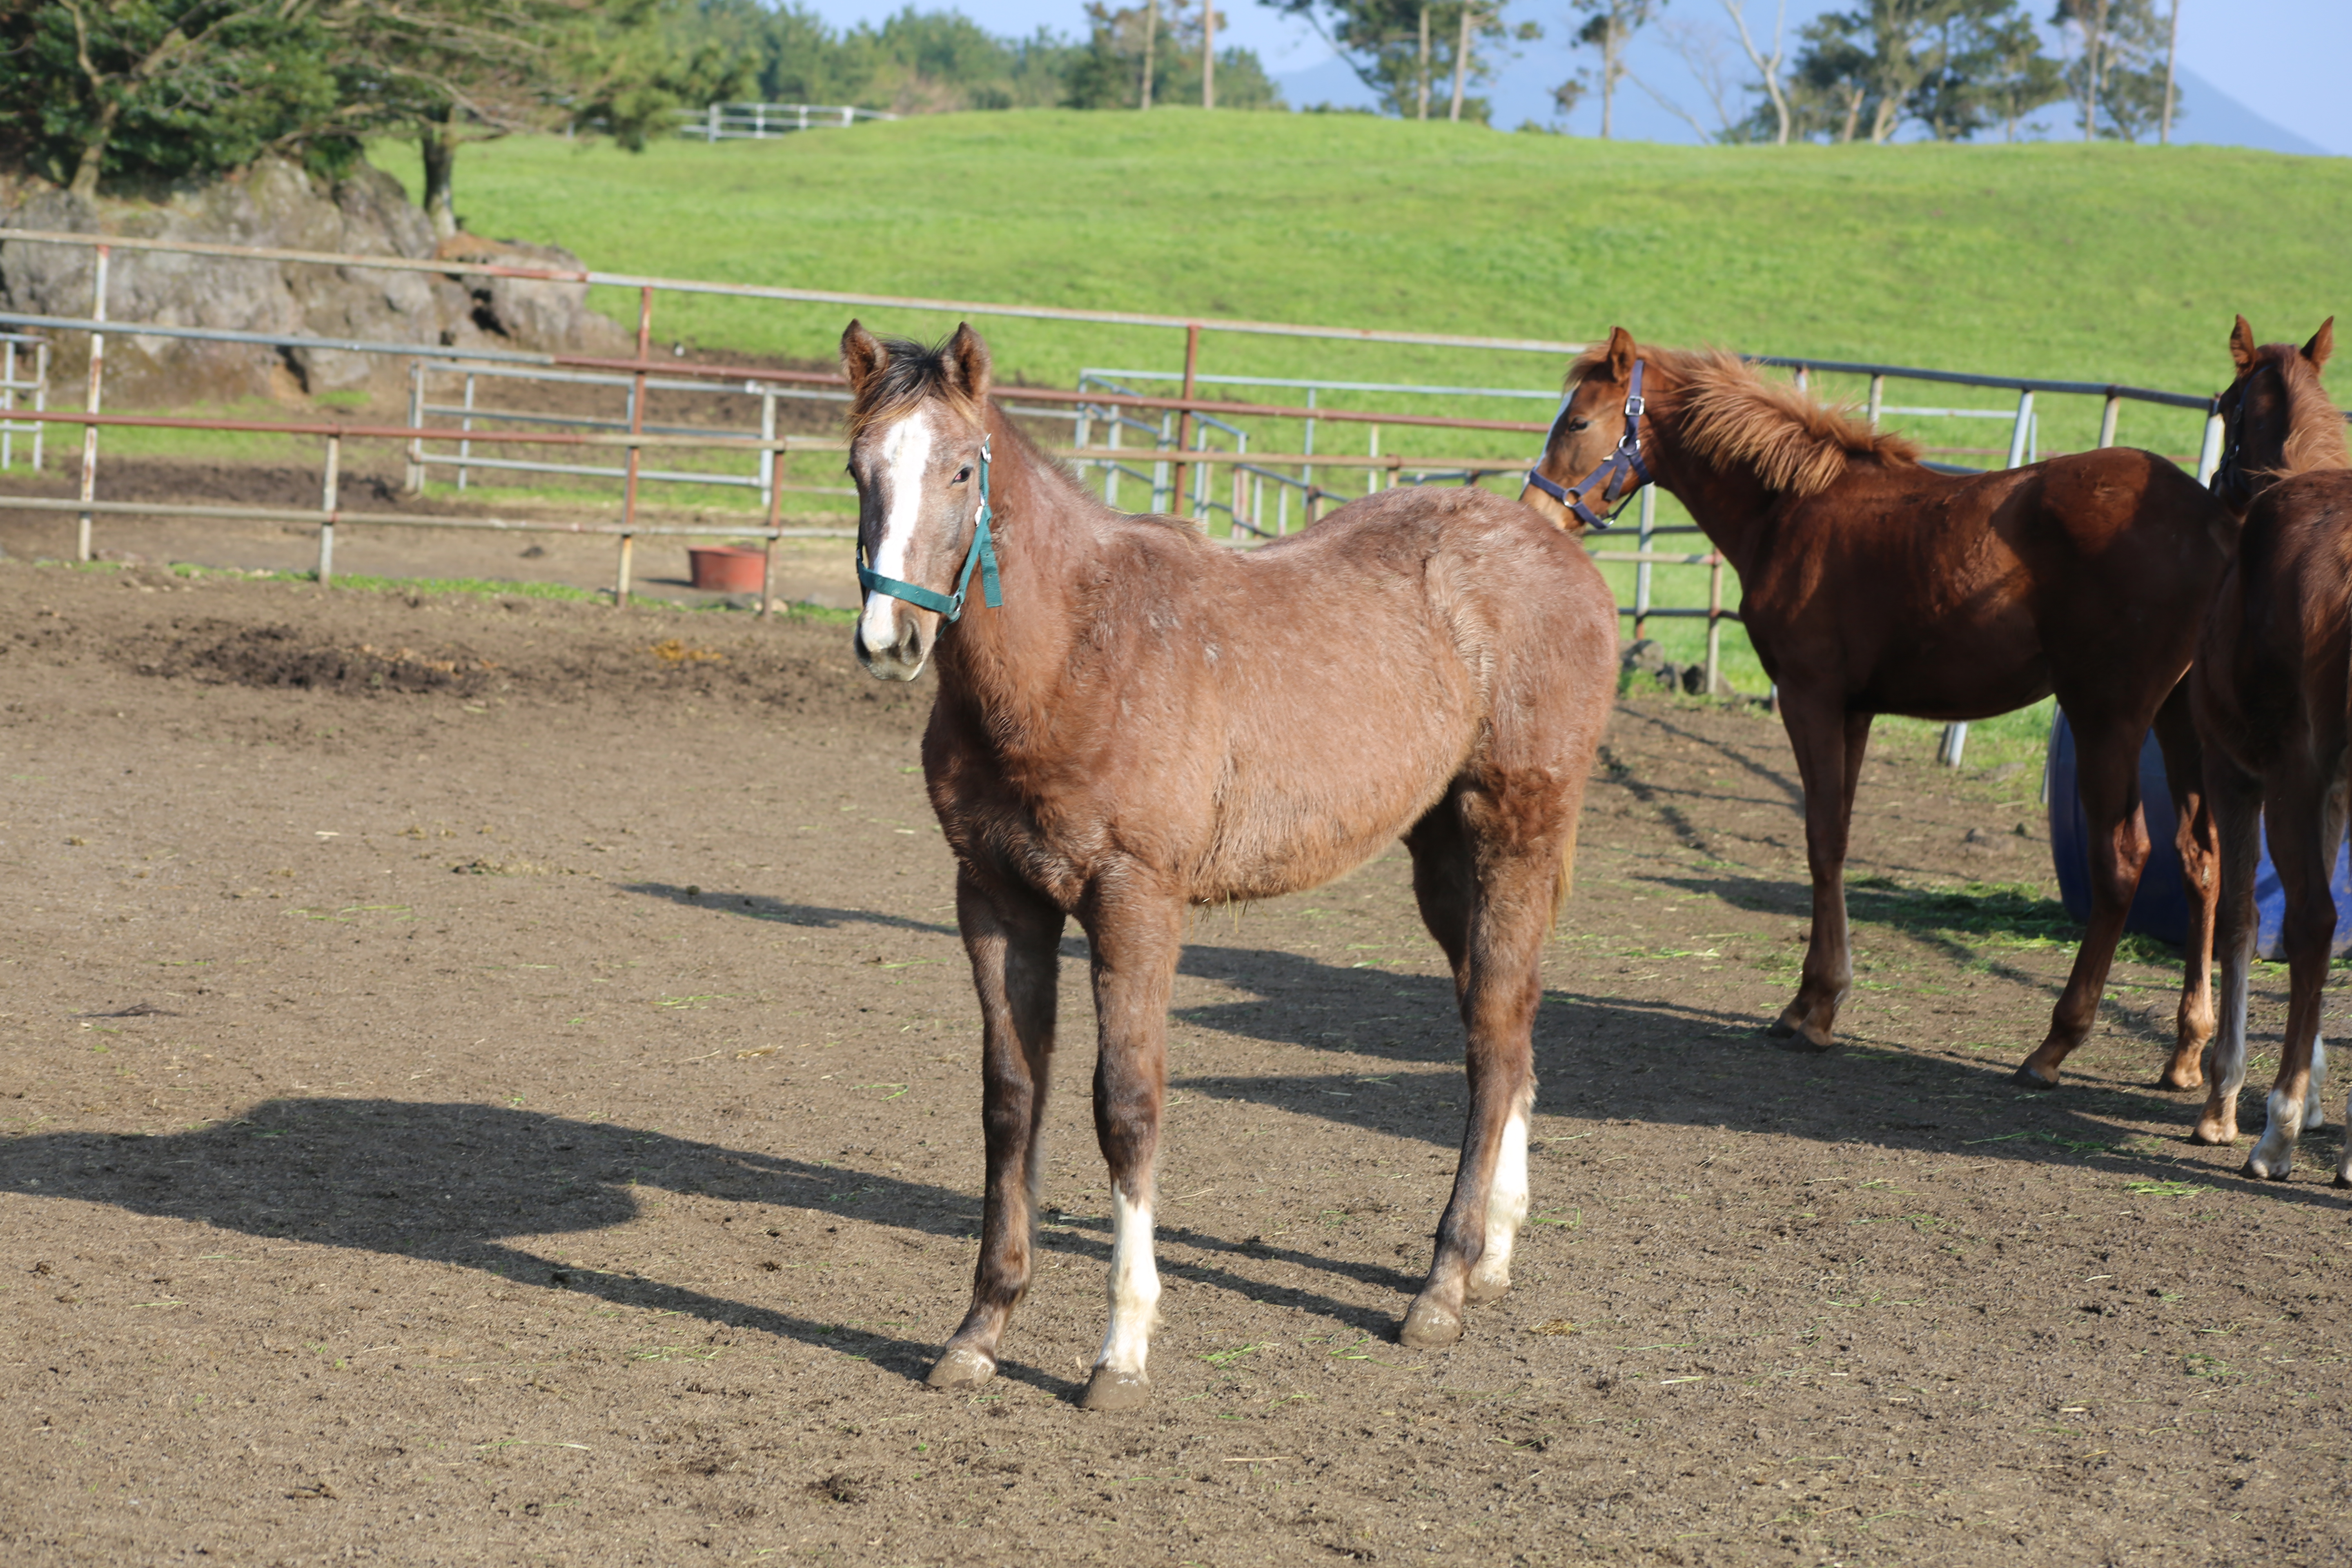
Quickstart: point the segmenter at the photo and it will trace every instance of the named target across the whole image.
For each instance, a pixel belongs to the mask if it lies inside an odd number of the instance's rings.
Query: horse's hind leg
[[[2222,1145],[2236,1141],[2238,1097],[2246,1075],[2249,981],[2257,931],[2255,892],[2263,805],[2261,782],[2216,752],[2205,759],[2207,797],[2215,825],[2218,895],[2215,941],[2221,969],[2218,1023],[2206,1074],[2209,1096],[2190,1140],[2200,1144]]]
[[[2077,721],[2080,793],[2088,831],[2092,911],[2069,980],[2055,1007],[2044,1041],[2012,1075],[2012,1083],[2031,1089],[2055,1089],[2063,1059],[2085,1039],[2095,1021],[2105,982],[2149,849],[2137,786],[2139,749],[2147,726],[2143,721],[2105,717]]]
[[[2180,858],[2189,921],[2184,942],[2184,985],[2177,1016],[2176,1049],[2158,1079],[2160,1087],[2184,1090],[2202,1084],[2201,1058],[2215,1029],[2215,1006],[2211,978],[2213,939],[2218,895],[2215,827],[2205,788],[2200,741],[2189,710],[2187,681],[2181,682],[2160,709],[2154,726],[2165,758],[2168,787],[2176,813],[2176,847]]]
[[[1140,1407],[1150,1396],[1146,1364],[1150,1336],[1160,1325],[1160,1285],[1153,1255],[1156,1153],[1165,1089],[1167,1010],[1181,946],[1183,906],[1177,899],[1128,889],[1112,892],[1097,889],[1081,910],[1092,953],[1092,980],[1099,1029],[1093,1113],[1100,1146],[1108,1168],[1113,1226],[1108,1329],[1080,1403],[1090,1410],[1116,1410]]]
[[[1539,954],[1554,906],[1565,820],[1537,839],[1512,842],[1509,823],[1519,802],[1500,803],[1484,791],[1460,791],[1442,802],[1408,836],[1423,916],[1454,963],[1459,1004],[1468,1035],[1466,1063],[1471,1101],[1454,1191],[1437,1232],[1431,1269],[1400,1331],[1402,1342],[1423,1348],[1457,1341],[1465,1302],[1496,1299],[1509,1288],[1509,1255],[1528,1207],[1527,1127],[1533,1100],[1532,1026],[1540,1001]]]
[[[982,1015],[983,1118],[987,1170],[981,1247],[969,1312],[928,1375],[931,1387],[952,1388],[977,1384],[995,1375],[1000,1337],[1030,1279],[1040,1165],[1039,1147],[1054,1041],[1062,912],[1027,890],[997,884],[984,889],[968,874],[959,874],[958,915]]]
[[[2267,1125],[2244,1167],[2247,1173],[2273,1181],[2291,1173],[2300,1132],[2318,1121],[2316,1097],[2325,1078],[2319,1027],[2336,912],[2328,880],[2344,829],[2341,783],[2305,777],[2272,794],[2268,835],[2285,903],[2283,940],[2290,969],[2289,1013],[2278,1075],[2267,1102]]]

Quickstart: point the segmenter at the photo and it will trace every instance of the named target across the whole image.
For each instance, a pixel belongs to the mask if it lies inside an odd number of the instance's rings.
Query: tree
[[[109,176],[170,178],[202,176],[241,166],[267,151],[293,151],[344,163],[359,154],[355,140],[326,134],[342,89],[328,44],[309,7],[282,0],[0,0],[0,116],[17,155],[86,198]]]
[[[1084,109],[1150,108],[1152,101],[1180,102],[1204,95],[1202,69],[1203,42],[1198,12],[1175,0],[1149,0],[1142,5],[1113,10],[1104,0],[1093,0],[1087,8],[1090,32],[1087,44],[1072,50],[1062,78],[1069,107]],[[1253,50],[1229,47],[1215,53],[1215,104],[1223,109],[1249,110],[1284,108],[1280,91]]]
[[[2013,0],[1873,0],[1853,12],[1825,14],[1805,26],[1791,76],[1790,113],[1795,133],[1849,142],[1865,134],[1873,143],[1887,142],[1906,122],[1916,122],[1938,140],[1962,140],[1998,121],[2012,134],[2021,117],[2058,95],[2056,67],[2042,52],[2039,36]]]
[[[1763,53],[1752,37],[1744,14],[1744,0],[1719,0],[1734,23],[1743,52],[1762,78],[1759,85],[1774,115],[1772,140],[1775,144],[1786,145],[1790,139],[1794,120],[1783,78],[1786,58],[1785,35],[1786,0],[1780,0],[1776,7],[1770,55]]]
[[[1623,53],[1633,35],[1650,21],[1665,0],[1574,0],[1574,9],[1586,14],[1587,19],[1572,36],[1573,46],[1596,50],[1601,58],[1597,76],[1585,78],[1598,92],[1601,108],[1601,137],[1607,140],[1613,135],[1613,100],[1618,83],[1629,74]]]
[[[1483,50],[1511,37],[1491,0],[1456,0],[1451,4],[1423,5],[1417,0],[1262,0],[1278,11],[1308,21],[1365,86],[1377,95],[1384,112],[1426,120],[1432,79],[1440,74],[1459,79],[1451,117],[1485,122],[1490,110],[1486,102],[1466,91],[1492,74]],[[1538,30],[1522,26],[1517,36],[1524,39],[1539,36]]]
[[[2152,130],[2169,137],[2169,121],[2181,115],[2179,92],[2170,80],[2168,25],[2157,13],[2154,0],[2059,0],[2050,20],[2067,37],[2074,55],[2064,69],[2064,82],[2075,104],[2084,140],[2105,137],[2135,142]]]

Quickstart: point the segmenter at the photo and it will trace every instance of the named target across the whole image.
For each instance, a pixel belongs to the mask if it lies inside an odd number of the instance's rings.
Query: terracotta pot
[[[757,593],[762,588],[764,555],[760,549],[729,546],[713,547],[691,547],[688,551],[692,585],[698,591],[726,593]]]

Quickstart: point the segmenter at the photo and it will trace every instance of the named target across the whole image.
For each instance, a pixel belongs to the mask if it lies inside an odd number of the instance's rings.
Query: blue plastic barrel
[[[2188,907],[2181,866],[2175,844],[2176,818],[2159,745],[2152,732],[2145,739],[2139,760],[2139,786],[2151,849],[2125,928],[2179,946],[2186,941]],[[2077,921],[2087,921],[2091,906],[2087,821],[2079,796],[2076,752],[2070,727],[2062,710],[2055,717],[2049,745],[2048,814],[2054,868],[2065,910]],[[2266,961],[2283,959],[2284,894],[2264,839],[2256,873],[2257,953]],[[2352,947],[2352,838],[2339,849],[2331,889],[2338,913],[2333,948],[2338,954]]]

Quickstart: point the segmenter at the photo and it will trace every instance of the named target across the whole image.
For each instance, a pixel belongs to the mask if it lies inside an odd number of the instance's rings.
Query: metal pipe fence
[[[715,142],[725,140],[768,140],[820,128],[848,129],[859,121],[891,121],[901,118],[896,113],[844,105],[746,103],[711,103],[702,110],[682,109],[672,111],[680,117],[679,135]]]
[[[46,422],[17,422],[7,417],[18,408],[18,394],[29,395],[31,410],[37,412],[46,408],[50,348],[47,338],[19,333],[0,333],[0,471],[14,467],[16,436],[30,435],[29,468],[37,472],[43,465]],[[32,363],[28,374],[23,368],[23,361],[29,357]]]
[[[33,426],[63,420],[85,426],[79,552],[89,559],[91,517],[134,514],[94,500],[98,430],[115,423],[316,436],[326,443],[321,507],[297,519],[321,527],[321,577],[331,575],[334,524],[401,520],[399,526],[475,526],[475,521],[348,511],[335,503],[342,440],[393,439],[406,443],[412,491],[429,469],[521,471],[622,480],[619,521],[563,529],[620,538],[615,603],[626,604],[630,544],[635,532],[746,533],[773,541],[839,531],[780,528],[782,455],[839,447],[816,437],[775,437],[772,413],[776,397],[843,398],[841,377],[827,373],[654,362],[648,351],[656,292],[954,315],[1036,320],[1181,331],[1185,351],[1182,374],[1087,370],[1076,388],[1008,387],[1016,413],[1073,424],[1073,443],[1055,451],[1103,477],[1105,500],[1117,506],[1123,478],[1148,485],[1154,509],[1179,510],[1239,545],[1287,533],[1292,500],[1310,523],[1322,504],[1398,483],[1468,482],[1523,469],[1530,454],[1441,458],[1381,452],[1381,426],[1540,437],[1550,423],[1330,406],[1321,393],[1555,401],[1557,390],[1269,377],[1203,373],[1199,362],[1203,333],[1573,356],[1584,343],[955,300],[565,269],[0,228],[0,242],[89,247],[97,258],[91,313],[79,318],[0,313],[0,326],[88,334],[91,348],[88,393],[79,415],[37,409]],[[135,323],[148,336],[406,356],[414,366],[408,423],[393,426],[101,416],[100,408],[105,331],[107,264],[112,251],[152,251],[626,288],[637,294],[636,354],[627,359]],[[2011,417],[2010,464],[2028,461],[2039,447],[2036,395],[2102,397],[2100,445],[2112,444],[2123,402],[2207,411],[2200,479],[2218,461],[2220,432],[2212,398],[2118,384],[2001,376],[1869,363],[1755,356],[1752,363],[1791,370],[1801,385],[1819,374],[1866,378],[1868,417]],[[1640,635],[1653,617],[1706,616],[1708,683],[1717,685],[1721,625],[1738,616],[1724,605],[1721,555],[1659,552],[1659,537],[1698,529],[1656,524],[1654,495],[1644,491],[1636,551],[1593,548],[1596,558],[1636,564],[1635,604],[1620,607]],[[481,382],[585,377],[628,391],[618,420],[431,401],[427,378],[455,375],[477,389]],[[644,524],[637,516],[641,480],[757,489],[767,514],[764,528],[677,531]],[[647,392],[735,390],[761,407],[759,436],[646,423]],[[2016,411],[1911,407],[1885,403],[1888,380],[2015,391]],[[756,472],[643,468],[643,453],[674,447],[749,454]],[[476,446],[617,447],[622,466],[475,455]],[[1654,567],[1707,569],[1707,608],[1654,603]],[[1303,389],[1305,405],[1240,403],[1202,395],[1204,386]],[[1298,424],[1304,435],[1295,454],[1253,449],[1248,421]],[[1368,426],[1363,455],[1316,451],[1318,426]],[[1126,382],[1179,381],[1176,396],[1146,395]],[[1361,471],[1362,491],[1334,489],[1331,472]],[[211,509],[177,515],[254,515],[268,509]],[[1988,448],[1947,448],[1944,455],[1991,455]],[[490,423],[541,426],[530,430],[484,428]],[[840,486],[788,488],[838,494]],[[455,416],[455,429],[427,422]]]

